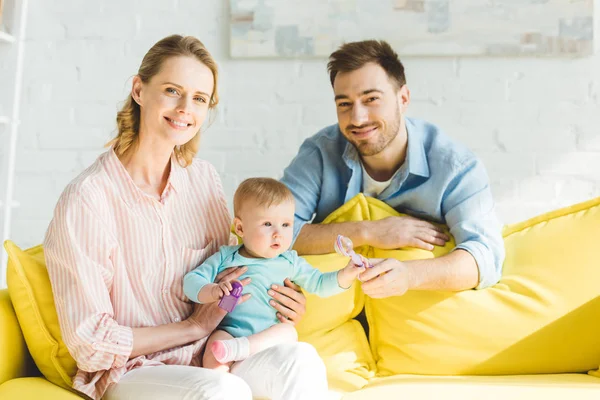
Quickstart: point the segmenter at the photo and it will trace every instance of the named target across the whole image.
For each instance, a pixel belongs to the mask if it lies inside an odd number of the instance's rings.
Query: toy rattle
[[[348,257],[351,257],[353,263],[358,267],[363,267],[363,266],[368,268],[372,267],[369,263],[353,250],[353,244],[350,238],[340,235],[338,235],[334,244],[334,248],[338,254]]]
[[[230,295],[223,296],[218,305],[221,308],[225,310],[229,313],[233,311],[242,295],[243,285],[237,281],[232,281],[232,290],[230,291]]]

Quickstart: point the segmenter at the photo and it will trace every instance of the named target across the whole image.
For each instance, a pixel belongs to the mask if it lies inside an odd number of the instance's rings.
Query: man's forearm
[[[477,286],[479,281],[479,271],[476,261],[470,253],[462,249],[458,249],[446,255],[433,259],[407,261],[405,264],[409,270],[410,282],[410,290],[429,290],[452,291],[458,291],[471,289]]]
[[[303,226],[294,244],[293,249],[297,251],[299,255],[325,254],[334,252],[334,243],[338,235],[342,235],[350,238],[356,248],[357,247],[367,244],[366,234],[368,233],[367,225],[368,221],[362,221],[358,222],[347,222],[328,224],[307,224]]]

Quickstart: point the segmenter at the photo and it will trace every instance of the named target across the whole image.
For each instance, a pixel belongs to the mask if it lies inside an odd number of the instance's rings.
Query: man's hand
[[[302,293],[300,287],[292,282],[288,278],[284,282],[285,286],[277,285],[272,285],[268,293],[274,300],[270,300],[270,304],[278,311],[276,315],[279,320],[284,323],[290,323],[294,325],[298,323],[304,315],[306,310],[305,308],[306,298]]]
[[[443,231],[443,229],[427,221],[408,216],[392,216],[376,221],[372,221],[369,230],[368,237],[369,235],[368,243],[376,248],[385,249],[394,249],[408,247],[419,248],[430,251],[434,249],[434,245],[443,246],[451,239]]]
[[[373,267],[368,269],[358,277],[363,282],[362,289],[365,294],[372,298],[384,298],[392,296],[400,296],[406,293],[407,290],[414,286],[413,278],[410,274],[409,270],[404,263],[395,259],[369,259]]]

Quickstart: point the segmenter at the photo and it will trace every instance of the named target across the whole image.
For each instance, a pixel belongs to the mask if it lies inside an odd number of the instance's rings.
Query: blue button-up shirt
[[[479,270],[479,289],[493,285],[499,281],[505,254],[500,222],[497,217],[486,171],[482,163],[471,151],[444,134],[435,125],[415,119],[405,118],[408,135],[408,146],[406,160],[392,179],[391,184],[377,197],[399,212],[447,225],[457,244],[456,248],[467,250],[476,260]],[[294,229],[294,241],[304,225],[309,222],[320,223],[333,211],[362,191],[363,184],[362,169],[358,152],[344,137],[337,124],[325,128],[313,136],[305,140],[296,156],[285,170],[282,180],[294,194],[296,201],[296,211]]]

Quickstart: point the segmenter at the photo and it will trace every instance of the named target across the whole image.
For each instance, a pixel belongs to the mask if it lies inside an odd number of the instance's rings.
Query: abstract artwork
[[[486,55],[583,56],[594,52],[594,0],[230,0],[230,52],[232,57],[326,57],[344,42],[368,39],[385,39],[403,56]]]

